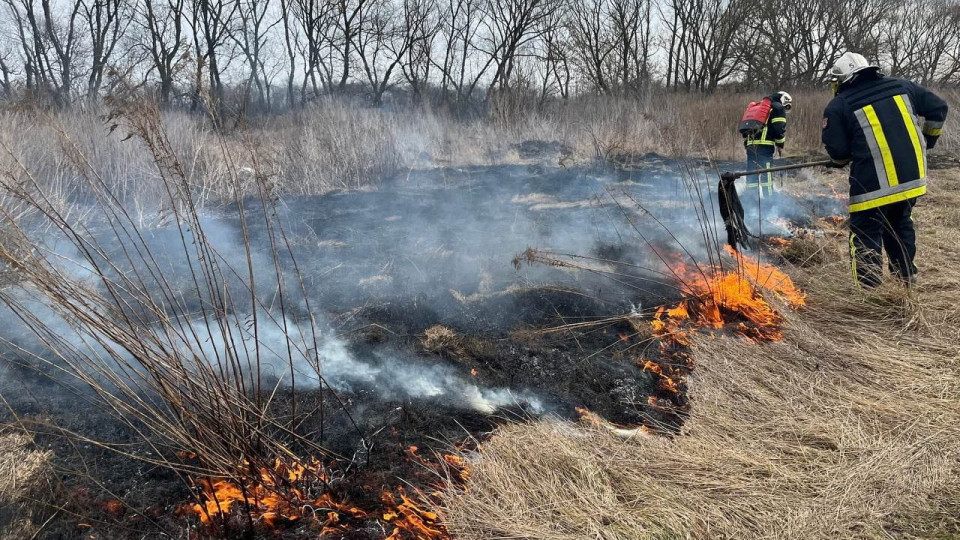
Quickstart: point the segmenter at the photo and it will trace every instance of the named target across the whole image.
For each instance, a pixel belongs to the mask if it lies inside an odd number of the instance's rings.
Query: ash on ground
[[[649,395],[683,406],[686,396],[664,395],[655,378],[636,361],[658,354],[643,326],[624,318],[607,323],[583,325],[631,312],[641,314],[680,298],[676,284],[658,268],[662,253],[705,254],[704,228],[723,229],[683,176],[677,162],[651,155],[626,170],[508,166],[411,171],[385,181],[378,190],[329,193],[320,197],[283,197],[275,207],[305,282],[306,298],[281,315],[290,327],[264,328],[258,334],[267,351],[280,351],[311,319],[320,321],[320,365],[332,389],[320,389],[308,366],[293,366],[299,390],[297,410],[313,412],[300,426],[336,454],[352,461],[351,471],[365,476],[347,496],[359,504],[374,503],[364,487],[417,476],[403,451],[411,445],[435,448],[487,432],[506,419],[521,419],[549,414],[573,419],[581,406],[617,423],[678,426],[683,416],[662,406],[647,406]],[[102,511],[94,528],[121,522],[114,537],[142,535],[143,531],[177,527],[173,505],[186,500],[186,488],[171,473],[90,444],[78,444],[58,436],[63,429],[97,440],[128,445],[129,453],[147,456],[150,450],[110,417],[85,390],[41,369],[22,355],[23,349],[43,354],[30,334],[11,326],[4,337],[19,348],[4,349],[3,395],[18,417],[54,427],[37,442],[54,450],[63,471],[84,471],[82,476],[65,475],[58,495],[80,507],[96,509],[105,492],[137,511],[121,517]],[[207,212],[202,222],[204,232],[227,264],[245,267],[240,209],[232,205]],[[177,230],[167,225],[142,231],[172,285],[189,289],[193,277],[178,258]],[[267,248],[270,231],[251,216],[247,222],[256,270],[270,277],[275,261]],[[512,264],[515,257],[529,248],[588,257],[573,267]],[[291,363],[282,355],[264,354],[264,375],[289,380]],[[79,538],[89,531],[66,518],[49,526],[56,538]],[[810,214],[801,202],[780,198],[776,210],[783,220]],[[269,277],[259,287],[264,307],[273,305]],[[278,392],[274,406],[279,415],[292,407],[284,392]],[[244,202],[247,216],[263,215],[260,200]],[[699,179],[708,195],[716,176],[705,171]],[[290,269],[293,262],[281,256],[281,268]],[[340,402],[324,395],[336,391]]]

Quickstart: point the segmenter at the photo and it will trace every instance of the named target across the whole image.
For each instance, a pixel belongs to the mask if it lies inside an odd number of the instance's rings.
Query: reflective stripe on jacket
[[[746,138],[744,142],[745,146],[755,146],[755,145],[783,147],[786,139],[785,137],[787,121],[785,109],[779,101],[779,96],[773,99],[770,115],[763,129],[759,138]]]
[[[850,179],[850,212],[856,212],[915,198],[926,193],[926,138],[938,136],[947,114],[947,104],[940,98],[922,86],[900,79],[884,77],[877,72],[861,76],[841,88],[824,112],[822,139],[830,158],[838,162],[852,161]],[[918,121],[918,115],[923,116],[926,122],[922,130]]]

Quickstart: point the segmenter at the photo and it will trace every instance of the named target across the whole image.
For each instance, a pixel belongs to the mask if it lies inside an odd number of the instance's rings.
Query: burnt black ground
[[[658,274],[607,262],[606,270],[624,273],[616,280],[595,273],[526,265],[516,268],[512,259],[529,246],[655,267],[651,244],[667,252],[678,251],[673,234],[690,250],[704,249],[686,183],[677,175],[678,163],[659,156],[646,156],[628,170],[581,168],[573,170],[537,165],[412,171],[384,181],[378,190],[281,199],[276,206],[306,281],[308,294],[328,330],[344,341],[352,358],[389,371],[387,360],[440,366],[481,387],[516,391],[517,402],[492,413],[473,409],[451,395],[413,398],[357,382],[337,391],[358,422],[366,443],[329,394],[324,397],[324,424],[316,413],[300,426],[337,455],[356,458],[350,477],[337,488],[355,504],[370,507],[378,504],[380,491],[423,474],[403,453],[411,445],[439,451],[469,437],[481,437],[500,422],[547,414],[570,418],[583,406],[615,422],[630,424],[651,420],[675,425],[682,419],[648,408],[646,397],[661,394],[652,375],[639,368],[636,359],[655,357],[658,350],[626,323],[544,334],[540,330],[667,304],[679,298],[675,287]],[[88,443],[78,445],[52,433],[37,437],[37,445],[55,450],[62,481],[56,484],[52,499],[70,504],[45,530],[45,538],[139,538],[164,531],[175,536],[184,523],[173,511],[190,498],[186,486],[172,474]],[[2,393],[18,416],[28,421],[48,423],[93,439],[125,444],[133,454],[149,451],[134,436],[103,412],[83,391],[72,393],[28,371],[8,366]],[[227,246],[240,244],[238,208],[225,207],[208,217],[209,230]],[[457,334],[456,345],[426,350],[424,333],[434,325],[443,325]],[[267,231],[258,224],[259,200],[245,204],[253,246],[267,245]],[[626,191],[670,229],[670,234],[634,206],[617,206],[609,195]],[[158,251],[171,250],[171,274],[178,270],[169,231],[151,231]],[[831,201],[786,202],[797,220]],[[299,391],[298,411],[319,407],[320,390]],[[101,502],[121,498],[131,509],[115,516]],[[278,415],[291,410],[283,392],[276,404]],[[632,218],[648,239],[642,240],[627,220]],[[539,408],[524,400],[534,395]]]

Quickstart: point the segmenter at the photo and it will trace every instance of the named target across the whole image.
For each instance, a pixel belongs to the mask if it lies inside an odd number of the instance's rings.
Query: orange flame
[[[758,287],[773,293],[787,302],[793,307],[805,306],[806,294],[797,289],[790,277],[773,265],[762,263],[751,257],[736,252],[726,245],[725,250],[737,259],[742,269],[742,273]]]
[[[355,518],[363,518],[367,514],[360,509],[336,501],[327,493],[317,496],[306,495],[310,481],[323,479],[319,463],[314,461],[309,469],[298,462],[284,463],[277,459],[272,470],[263,467],[259,471],[259,478],[246,478],[239,481],[230,479],[201,479],[199,483],[203,491],[203,503],[193,505],[192,509],[203,524],[209,524],[214,518],[227,516],[235,506],[243,506],[255,520],[260,519],[269,527],[274,527],[281,521],[293,522],[301,519],[303,510],[327,510],[327,518],[323,524],[326,529],[339,523],[341,514]]]
[[[402,486],[396,488],[396,492],[385,491],[381,495],[384,510],[381,518],[395,527],[387,540],[400,540],[408,538],[419,540],[452,540],[451,536],[442,523],[442,516],[440,512],[426,508],[409,497]],[[410,456],[438,473],[438,478],[449,478],[453,484],[463,489],[471,470],[462,457],[450,454],[443,455],[441,463],[435,463],[417,454],[417,447],[412,446],[409,452]],[[419,499],[437,502],[441,494],[436,490],[428,497],[418,491]],[[443,485],[450,485],[443,481]]]
[[[310,495],[311,489],[327,483],[330,479],[319,460],[311,460],[307,465],[294,461],[286,463],[276,459],[273,468],[261,468],[255,476],[237,481],[229,479],[202,479],[197,483],[202,487],[201,504],[183,506],[180,511],[196,514],[205,526],[217,517],[226,517],[235,507],[250,513],[250,517],[272,528],[308,517],[314,518],[321,527],[320,536],[347,532],[357,521],[374,518],[368,512],[335,500],[328,492],[317,496]],[[384,491],[381,495],[383,507],[381,512],[375,515],[394,527],[388,539],[451,540],[450,536],[443,525],[440,513],[425,507],[414,499],[439,503],[440,491],[435,491],[429,496],[409,497],[402,486],[394,491]],[[437,472],[436,477],[445,479],[436,489],[451,485],[464,489],[470,474],[470,468],[461,456],[448,454],[433,460],[420,456],[418,446],[409,446],[405,452],[408,457]]]
[[[659,377],[659,384],[662,389],[672,394],[677,395],[681,393],[678,385],[682,378],[679,374],[673,373],[672,369],[668,367],[666,369],[662,366],[649,360],[641,360],[642,364],[643,370],[651,372],[655,374]]]
[[[409,498],[402,487],[398,487],[397,492],[401,502],[397,504],[397,497],[389,492],[384,492],[382,496],[384,507],[392,510],[383,513],[383,519],[395,527],[387,540],[402,540],[404,532],[408,533],[418,540],[447,540],[452,538],[440,522],[440,515],[436,512],[425,509]]]
[[[844,223],[846,219],[844,216],[838,215],[830,215],[832,216],[818,218],[818,220],[820,227],[828,230],[831,229],[841,227]]]
[[[695,326],[719,329],[732,322],[737,322],[736,331],[744,336],[762,341],[774,341],[782,339],[781,331],[782,317],[761,295],[761,291],[770,292],[793,307],[805,306],[805,294],[796,287],[790,277],[774,266],[764,263],[726,247],[727,253],[734,257],[737,263],[736,271],[725,270],[715,266],[691,268],[681,262],[673,265],[671,269],[684,285],[689,298],[670,309],[660,308],[651,324],[654,334],[675,345],[689,345],[689,334],[681,330],[681,323],[694,318]]]
[[[767,239],[767,243],[773,246],[780,247],[786,247],[791,244],[791,240],[787,238],[779,237],[770,237]]]
[[[580,416],[580,421],[594,427],[604,429],[616,435],[623,437],[632,437],[638,435],[645,435],[647,436],[655,434],[654,430],[645,425],[635,426],[627,426],[611,422],[605,419],[588,409],[582,407],[574,408]]]

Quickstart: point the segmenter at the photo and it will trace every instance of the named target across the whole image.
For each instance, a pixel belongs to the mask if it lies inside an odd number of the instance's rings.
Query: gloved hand
[[[926,142],[926,146],[928,150],[934,148],[939,137],[928,135],[925,134],[924,137]]]

